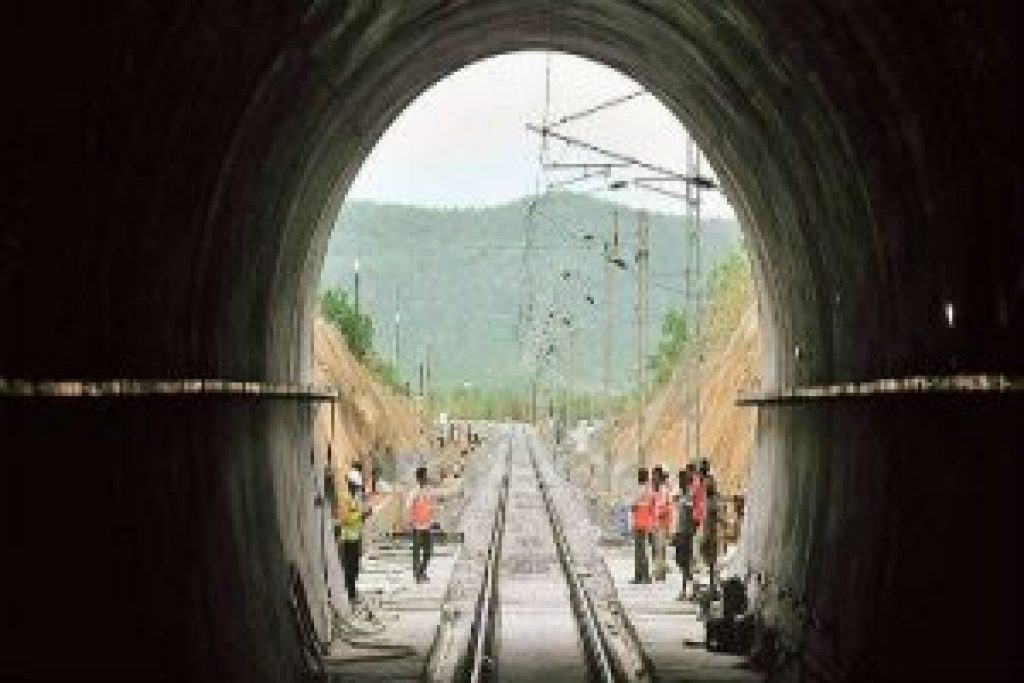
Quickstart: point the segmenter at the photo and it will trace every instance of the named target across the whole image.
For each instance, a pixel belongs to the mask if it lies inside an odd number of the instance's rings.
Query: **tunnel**
[[[1022,218],[1020,9],[1016,2],[916,1],[441,0],[324,2],[80,2],[19,11],[5,25],[4,201],[0,236],[0,420],[9,547],[4,564],[5,670],[17,677],[283,681],[303,678],[307,654],[292,606],[297,588],[312,604],[324,598],[315,538],[307,529],[314,505],[312,422],[320,408],[309,392],[314,296],[329,231],[359,166],[392,120],[429,85],[475,60],[519,49],[557,49],[607,64],[643,84],[680,118],[704,149],[740,219],[752,261],[764,338],[763,377],[745,541],[751,581],[760,587],[760,615],[778,644],[777,675],[815,681],[1020,676],[1021,478],[1024,352],[1024,222]],[[44,390],[53,381],[137,384],[81,396]],[[841,396],[811,389],[855,387]]]

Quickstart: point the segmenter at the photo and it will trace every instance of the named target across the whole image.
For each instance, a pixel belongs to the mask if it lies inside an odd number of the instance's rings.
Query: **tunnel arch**
[[[1021,232],[1021,168],[1005,151],[1020,148],[1019,105],[1002,97],[1020,78],[1014,7],[912,2],[900,10],[883,3],[659,3],[489,1],[246,7],[230,3],[185,5],[149,13],[116,4],[87,17],[89,42],[69,29],[64,49],[84,56],[69,68],[87,87],[33,98],[30,111],[45,123],[52,105],[80,113],[66,147],[15,143],[22,199],[5,226],[4,318],[22,323],[0,346],[3,373],[22,378],[217,377],[270,381],[308,380],[313,295],[329,229],[357,168],[390,121],[429,84],[473,60],[518,49],[558,49],[607,64],[646,85],[694,133],[728,191],[751,247],[766,337],[763,375],[769,388],[968,372],[1019,374],[1024,366],[1024,248]],[[958,483],[978,467],[1009,473],[1005,480],[967,486],[970,496],[1010,498],[1020,473],[1015,397],[982,395],[963,405],[939,396],[761,409],[754,477],[765,483],[752,494],[748,550],[757,581],[765,581],[763,615],[797,655],[789,665],[812,677],[896,676],[912,672],[1002,670],[1014,663],[1014,628],[996,638],[996,654],[983,664],[964,645],[924,616],[932,595],[955,586],[968,561],[947,558],[942,538],[972,532],[977,516],[923,515],[916,506],[961,494]],[[193,677],[283,678],[296,674],[298,644],[286,620],[283,568],[298,546],[281,521],[295,503],[282,474],[297,443],[308,444],[309,415],[293,405],[181,406],[145,402],[96,408],[19,402],[8,412],[14,433],[91,484],[109,488],[114,501],[100,506],[67,484],[60,491],[112,525],[99,547],[122,547],[106,564],[140,571],[128,584],[142,606],[115,609],[109,625],[65,662],[117,668],[99,640],[140,619],[138,671],[169,662]],[[116,526],[125,514],[144,514],[143,494],[164,504],[152,522],[188,560]],[[65,214],[51,204],[49,174],[71,182],[86,209],[85,231],[61,227]],[[72,438],[117,455],[86,473],[65,454]],[[25,555],[53,557],[35,537],[45,525],[19,514]],[[174,475],[195,507],[182,513],[156,480]],[[146,580],[186,570],[198,577],[157,592]],[[1020,534],[1016,519],[981,533],[984,543]],[[139,465],[134,455],[148,450],[174,464]],[[955,302],[960,323],[951,329],[942,318],[945,302]],[[142,415],[161,426],[156,435],[127,424]],[[19,470],[19,482],[42,476],[42,464]],[[967,442],[982,453],[969,464],[958,454]],[[67,149],[78,150],[80,164],[54,163]],[[260,500],[276,500],[277,517],[260,510]],[[996,512],[1013,519],[1011,503],[996,502]],[[33,609],[25,606],[24,623],[38,625]],[[261,608],[271,623],[253,625]],[[962,607],[950,619],[976,616]],[[142,483],[135,494],[117,484]]]

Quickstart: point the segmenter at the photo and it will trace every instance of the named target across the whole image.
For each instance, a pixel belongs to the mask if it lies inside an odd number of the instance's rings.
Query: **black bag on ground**
[[[706,648],[713,652],[725,652],[740,655],[749,654],[753,641],[753,615],[743,615],[733,619],[718,618],[706,620]]]
[[[709,651],[723,652],[744,655],[749,653],[753,642],[753,616],[747,614],[748,600],[744,583],[737,577],[730,577],[721,584],[722,606],[722,617],[710,618],[705,622],[706,636],[705,644]]]
[[[723,581],[721,588],[722,592],[723,610],[723,614],[724,618],[729,619],[737,617],[745,613],[748,607],[748,601],[745,587],[742,581],[737,577],[731,577]]]

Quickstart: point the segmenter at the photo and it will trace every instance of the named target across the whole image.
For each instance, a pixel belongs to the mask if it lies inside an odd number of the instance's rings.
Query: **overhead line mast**
[[[637,363],[638,408],[637,413],[637,455],[638,467],[646,467],[646,452],[644,440],[646,396],[646,379],[645,375],[647,336],[648,297],[647,282],[649,251],[648,241],[649,231],[648,213],[640,210],[637,215],[637,248],[635,257],[637,266],[636,289]]]
[[[700,210],[700,190],[717,189],[715,181],[701,174],[701,153],[691,135],[687,136],[686,171],[681,173],[555,130],[560,126],[626,102],[644,94],[641,90],[611,99],[549,123],[550,65],[546,64],[545,107],[542,125],[526,124],[527,129],[541,136],[541,165],[544,170],[577,170],[581,174],[548,185],[548,189],[571,185],[595,178],[610,178],[612,171],[633,167],[649,171],[657,175],[610,182],[607,189],[621,189],[631,186],[685,202],[687,216],[685,284],[685,307],[689,310],[693,333],[693,351],[690,355],[688,384],[691,395],[685,410],[682,435],[692,460],[700,457],[701,396],[700,391],[703,351],[701,315],[703,311]],[[637,330],[637,380],[639,399],[637,418],[637,457],[639,466],[646,466],[644,435],[644,410],[646,395],[645,363],[648,307],[649,263],[649,222],[646,212],[639,212],[637,218],[636,284],[637,288],[636,316]],[[611,240],[605,244],[606,324],[604,363],[604,389],[606,428],[610,407],[610,366],[614,290],[611,282],[613,265],[625,269],[626,264],[617,254],[617,213]],[[605,157],[609,162],[545,163],[549,139]],[[656,185],[665,182],[685,182],[685,194]],[[609,491],[612,487],[610,445],[606,437],[606,463]]]
[[[547,138],[542,135],[538,149],[538,164],[539,170],[533,199],[529,206],[528,219],[525,224],[525,231],[523,247],[523,285],[521,295],[525,294],[525,302],[521,298],[520,309],[520,354],[523,365],[531,372],[531,406],[534,419],[536,418],[536,397],[540,368],[537,357],[541,350],[534,341],[533,331],[536,324],[536,310],[537,306],[532,259],[533,255],[533,233],[535,225],[537,205],[541,198],[541,186],[544,180],[543,175],[547,154]],[[542,118],[543,124],[547,126],[550,114],[551,64],[551,55],[549,51],[545,54],[544,67],[544,92]]]
[[[703,313],[701,240],[700,187],[688,185],[686,189],[687,253],[685,276],[686,299],[693,328],[693,350],[690,354],[689,381],[690,397],[684,418],[686,426],[685,440],[690,462],[700,459],[701,407],[701,378],[703,354],[703,347],[701,318]],[[686,150],[687,173],[699,176],[701,163],[701,153],[692,136],[688,136]]]
[[[604,345],[604,375],[603,436],[607,487],[609,492],[613,492],[614,484],[611,444],[611,402],[610,398],[612,355],[614,335],[614,323],[617,316],[617,290],[614,271],[619,258],[619,237],[618,210],[613,215],[609,238],[605,246],[605,289],[606,321]]]

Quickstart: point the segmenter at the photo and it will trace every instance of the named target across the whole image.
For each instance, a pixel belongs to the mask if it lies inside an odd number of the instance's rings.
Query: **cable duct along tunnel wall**
[[[1020,18],[1010,2],[658,2],[479,0],[472,2],[105,3],[78,12],[58,5],[42,17],[6,22],[4,78],[16,118],[4,128],[5,193],[0,231],[0,377],[34,380],[193,379],[307,383],[311,375],[311,314],[327,237],[348,184],[390,120],[431,83],[473,60],[513,49],[556,48],[607,63],[645,84],[691,128],[722,180],[745,228],[759,290],[767,389],[923,375],[1024,372],[1024,245],[1021,210]],[[39,675],[64,673],[294,681],[302,670],[302,645],[291,613],[289,564],[297,568],[315,612],[325,595],[308,521],[314,518],[309,404],[242,397],[0,397],[9,547],[4,571],[5,613],[15,621],[4,668]],[[1012,394],[920,396],[761,408],[745,541],[765,620],[792,655],[781,666],[813,678],[986,674],[1019,669],[1021,401]]]

